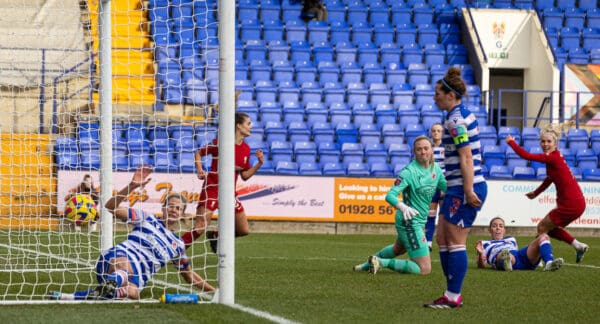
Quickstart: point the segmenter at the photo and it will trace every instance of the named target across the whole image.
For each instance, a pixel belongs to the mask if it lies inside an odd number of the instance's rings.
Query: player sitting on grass
[[[477,266],[484,269],[488,263],[493,269],[506,271],[519,270],[535,270],[542,259],[545,262],[544,271],[553,271],[559,269],[564,262],[562,258],[554,259],[551,243],[548,235],[544,234],[540,235],[527,246],[519,249],[515,238],[511,236],[505,236],[506,232],[504,219],[495,216],[491,221],[488,229],[491,236],[491,240],[478,241],[476,244],[477,256]]]
[[[152,172],[151,168],[142,166],[136,170],[130,183],[109,200],[105,206],[116,218],[133,226],[133,230],[128,235],[126,240],[102,253],[97,261],[96,268],[97,279],[99,286],[94,289],[76,292],[71,294],[54,291],[50,293],[50,299],[69,300],[102,299],[124,298],[139,299],[142,290],[153,275],[169,262],[173,263],[183,278],[189,283],[204,291],[216,290],[191,269],[189,260],[186,254],[183,240],[172,231],[176,228],[185,211],[186,203],[185,199],[181,194],[171,193],[167,196],[163,204],[163,219],[139,209],[118,207],[123,200],[134,190],[147,184],[150,180],[148,176]]]

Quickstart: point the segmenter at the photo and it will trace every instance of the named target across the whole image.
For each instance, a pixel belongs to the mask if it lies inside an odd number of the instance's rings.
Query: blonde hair
[[[544,136],[545,135],[549,135],[555,138],[555,141],[558,143],[561,134],[560,130],[562,126],[550,123],[544,126],[540,131],[540,137]]]
[[[426,140],[430,145],[433,149],[433,143],[431,139],[427,136],[423,135],[420,135],[416,137],[413,143],[413,151],[415,150],[416,144],[419,141]],[[434,164],[434,158],[433,154],[432,154],[429,161],[429,167],[432,168],[433,168]]]

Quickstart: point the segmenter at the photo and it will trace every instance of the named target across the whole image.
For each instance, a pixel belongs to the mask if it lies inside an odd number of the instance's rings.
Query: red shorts
[[[217,187],[209,189],[203,188],[200,195],[198,206],[205,206],[208,210],[215,211],[218,207],[218,189]],[[244,208],[236,195],[235,200],[236,201],[234,210],[235,214],[244,212]]]
[[[586,204],[584,200],[579,201],[571,201],[568,205],[564,204],[560,204],[549,212],[549,217],[555,225],[561,227],[565,227],[578,218],[582,215],[586,208]]]

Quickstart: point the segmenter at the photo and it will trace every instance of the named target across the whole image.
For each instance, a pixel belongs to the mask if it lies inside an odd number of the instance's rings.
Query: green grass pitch
[[[567,263],[557,272],[529,271],[504,272],[476,269],[474,257],[474,242],[485,237],[470,237],[468,243],[469,267],[463,290],[464,307],[452,310],[435,310],[422,308],[422,303],[439,297],[445,286],[436,249],[432,255],[432,273],[427,276],[403,275],[385,269],[375,275],[352,271],[352,266],[361,262],[395,238],[388,235],[352,235],[254,234],[236,240],[236,304],[293,322],[312,323],[419,323],[442,322],[503,323],[517,322],[550,323],[570,322],[579,323],[596,322],[600,316],[599,304],[600,290],[600,238],[578,238],[590,245],[590,250],[581,265],[574,263],[575,251],[564,242],[552,241],[555,257],[563,257]],[[1,307],[0,323],[108,323],[113,322],[152,323],[262,323],[270,320],[241,310],[218,304],[180,305],[144,304],[127,304],[73,305],[13,305]],[[10,278],[10,273],[0,273],[0,280],[5,284]],[[518,237],[522,246],[533,237]],[[195,250],[205,249],[201,243],[196,243]]]

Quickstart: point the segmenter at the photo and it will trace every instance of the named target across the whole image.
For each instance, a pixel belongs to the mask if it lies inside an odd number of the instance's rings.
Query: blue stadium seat
[[[269,58],[269,62],[282,61],[287,61],[289,58],[290,47],[286,41],[280,40],[272,40],[268,42],[267,50]]]
[[[357,63],[353,61],[346,61],[340,63],[340,69],[341,81],[344,86],[348,86],[351,83],[362,83],[362,70],[361,66]]]
[[[522,144],[525,149],[528,150],[532,147],[539,145],[539,135],[540,131],[539,127],[523,127],[522,132]]]
[[[460,35],[460,27],[458,24],[446,23],[442,23],[439,25],[440,35],[440,43],[444,45],[453,44],[461,44]]]
[[[352,106],[357,103],[368,103],[369,99],[369,94],[368,90],[363,83],[359,82],[348,82],[346,88],[347,96],[346,101],[349,106]]]
[[[351,28],[351,36],[352,44],[357,45],[364,43],[372,43],[373,34],[372,36],[373,31],[371,25],[366,22],[357,21],[352,23]]]
[[[571,172],[575,178],[575,179],[579,181],[583,180],[583,173],[581,169],[577,167],[572,167],[574,166],[569,165],[571,170]]]
[[[288,40],[290,47],[290,56],[292,63],[300,62],[305,61],[311,61],[311,50],[310,46],[306,41],[302,40],[296,40],[292,41]]]
[[[255,83],[260,80],[271,80],[271,73],[272,69],[270,65],[266,62],[262,60],[251,60],[249,66],[250,79]]]
[[[379,44],[379,52],[380,56],[381,64],[387,67],[389,63],[393,63],[397,66],[401,60],[402,52],[399,46],[392,42],[384,42]]]
[[[390,165],[394,165],[394,168],[399,165],[404,166],[408,164],[411,160],[412,150],[409,145],[401,143],[391,143],[388,148],[388,155],[390,159]]]
[[[412,8],[403,1],[392,1],[391,6],[391,18],[392,24],[396,25],[396,26],[412,21]]]
[[[179,172],[178,164],[176,160],[174,152],[154,152],[153,157],[153,162],[154,170],[158,172]]]
[[[423,124],[418,123],[416,124],[410,124],[405,127],[404,132],[406,139],[407,143],[411,148],[415,139],[415,138],[421,135],[427,135],[428,133],[428,129],[427,131],[423,125]]]
[[[519,156],[517,154],[511,147],[507,147],[505,153],[506,160],[506,164],[509,169],[509,170],[513,171],[515,167],[527,167],[529,163],[527,160],[523,159]]]
[[[331,124],[325,121],[317,121],[312,124],[311,129],[312,134],[314,142],[318,144],[324,142],[334,142],[335,138],[335,134],[334,129]]]
[[[439,36],[439,30],[437,26],[430,23],[432,22],[422,23],[414,23],[417,24],[417,38],[418,44],[424,47],[429,44],[437,44]]]
[[[374,111],[369,109],[358,109],[353,111],[353,114],[355,114],[354,121],[356,127],[358,128],[359,142],[363,144],[372,143],[380,143],[381,139],[381,133],[379,127],[375,124],[372,123]],[[363,117],[364,122],[360,124],[360,117]],[[371,122],[367,121],[371,118]]]
[[[303,89],[305,88],[305,83],[307,85],[311,84],[318,85],[314,82],[316,81],[317,69],[314,64],[310,61],[296,61],[294,68],[296,76],[296,83],[301,84]]]
[[[314,163],[317,161],[317,145],[315,142],[307,141],[299,141],[294,144],[293,148],[294,156],[294,160],[299,163],[309,162]]]
[[[575,8],[576,6],[576,1],[574,0],[556,0],[556,2],[555,7],[564,10],[570,8]]]
[[[505,149],[498,145],[488,145],[483,147],[482,152],[482,156],[483,162],[491,172],[491,167],[495,165],[505,165],[506,159]]]
[[[399,120],[399,124],[402,129],[404,129],[408,126],[412,124],[419,124],[420,122],[419,113],[417,110],[411,109],[398,109],[397,114]]]
[[[433,15],[434,11],[430,8],[428,4],[424,2],[417,2],[413,7],[413,21],[416,25],[425,24],[432,24],[433,22]]]
[[[294,20],[296,20],[300,18],[302,9],[302,5],[301,2],[282,1],[281,12],[283,21]]]
[[[323,90],[319,84],[315,81],[303,81],[300,89],[302,97],[302,103],[306,106],[310,102],[322,102]]]
[[[340,22],[344,22],[346,18],[346,7],[344,2],[340,0],[327,0],[325,3],[327,8],[328,14],[328,20],[332,26],[333,24]]]
[[[341,154],[339,149],[334,142],[320,142],[317,146],[319,161],[323,167],[327,163],[339,163]]]
[[[273,80],[278,83],[282,81],[293,81],[295,77],[295,72],[294,67],[290,65],[289,61],[273,61],[272,64]]]
[[[559,40],[560,38],[561,47],[568,51],[574,48],[580,47],[580,32],[578,28],[572,27],[562,27],[560,29]]]
[[[407,76],[408,83],[415,87],[419,84],[429,84],[429,80],[430,76],[428,68],[426,64],[422,63],[412,63],[408,65]]]
[[[582,179],[585,181],[600,181],[600,169],[596,168],[590,168],[586,169],[583,169],[582,174]]]
[[[360,0],[352,0],[347,3],[347,21],[356,22],[368,22],[368,12],[367,8],[364,3]]]
[[[483,147],[487,145],[497,145],[498,139],[497,132],[495,126],[491,125],[479,125],[479,133],[481,146]]]
[[[283,81],[278,83],[278,95],[279,101],[284,103],[289,102],[293,102],[300,103],[300,89],[294,81]]]
[[[598,44],[600,41],[600,28],[583,28],[582,31],[582,45],[586,50],[590,51],[595,48],[598,48]]]
[[[281,106],[277,103],[264,101],[259,107],[260,121],[266,124],[266,123],[271,121],[278,122],[282,121],[283,114]]]
[[[345,142],[341,144],[341,160],[343,164],[348,165],[348,163],[357,162],[362,163],[364,159],[364,146],[360,143],[349,142]]]
[[[317,122],[328,122],[328,113],[327,109],[323,103],[319,102],[313,102],[305,104],[305,109],[306,121],[310,126]]]
[[[275,173],[281,175],[298,175],[298,165],[296,162],[288,161],[278,161],[275,165]]]
[[[564,22],[565,27],[574,27],[581,30],[584,26],[585,22],[585,13],[583,9],[574,6],[572,7],[565,8],[564,17],[565,17]]]
[[[301,141],[310,141],[311,137],[311,131],[307,124],[302,121],[291,121],[288,126],[288,134],[290,143],[295,143]]]
[[[298,171],[299,175],[312,176],[322,176],[323,174],[319,163],[315,162],[301,162],[303,163],[299,163],[299,169]]]
[[[414,91],[413,87],[407,83],[395,83],[392,88],[392,100],[394,105],[407,104],[413,104]]]
[[[344,102],[345,98],[345,94],[346,92],[344,88],[340,83],[336,82],[326,82],[322,83],[323,89],[323,98],[324,102],[328,105],[333,103],[337,103]]]
[[[592,28],[600,28],[600,8],[594,8],[590,9],[586,9],[587,26],[585,27]]]
[[[538,9],[542,9],[543,25],[545,27],[553,27],[558,28],[560,29],[563,25],[563,23],[564,15],[562,10],[558,8],[553,7],[543,8],[539,8],[538,6]]]
[[[358,162],[351,162],[347,163],[347,175],[351,177],[365,177],[370,176],[370,172],[369,167],[366,163]]]
[[[310,44],[314,44],[320,42],[328,42],[329,28],[328,23],[324,21],[312,20],[308,22],[308,40]]]
[[[264,102],[273,102],[277,101],[277,88],[273,82],[274,81],[268,80],[260,80],[256,81],[255,86],[255,91],[256,101],[260,106]]]
[[[536,179],[536,173],[534,169],[530,167],[524,166],[515,166],[512,172],[512,175],[514,179]]]
[[[351,43],[343,41],[339,41],[335,43],[335,48],[336,61],[339,65],[344,62],[357,62],[357,57],[358,49]]]
[[[323,166],[322,172],[324,176],[346,176],[346,171],[342,164],[338,162],[327,162],[325,163],[320,163],[324,165]]]
[[[381,44],[386,43],[394,43],[395,34],[395,30],[393,26],[389,24],[387,20],[385,21],[380,21],[372,24],[373,26],[373,41],[377,46],[381,46]]]
[[[329,43],[325,41],[323,41],[319,42],[313,43],[312,50],[314,60],[317,65],[322,62],[325,61],[334,61],[334,49]]]
[[[505,149],[508,145],[505,141],[506,136],[510,134],[510,135],[514,137],[516,142],[519,143],[521,142],[521,134],[519,128],[518,128],[514,126],[500,126],[498,130],[498,134],[499,144],[502,149]]]
[[[288,42],[299,41],[307,41],[307,27],[305,22],[301,20],[296,19],[292,20],[285,20],[285,30],[286,38]]]
[[[384,145],[389,145],[393,144],[400,144],[404,143],[404,132],[400,125],[395,123],[393,124],[385,124],[381,127],[381,131]]]
[[[544,180],[547,176],[547,171],[545,166],[543,167],[541,167],[536,170],[536,179],[540,180]]]
[[[399,60],[397,63],[392,62],[388,62],[385,66],[385,75],[386,83],[393,89],[398,85],[406,84],[407,71]],[[412,87],[410,88],[411,92],[412,92]]]
[[[587,130],[582,128],[574,129],[573,128],[568,130],[567,135],[567,142],[568,146],[571,150],[576,151],[580,149],[585,149],[589,147],[589,139],[588,135]]]
[[[505,179],[509,180],[513,179],[513,175],[507,167],[503,165],[492,165],[489,169],[489,174],[490,178],[497,179]]]
[[[403,56],[402,63],[406,66],[413,63],[422,63],[423,61],[423,51],[420,45],[415,43],[406,43],[403,47]]]
[[[341,146],[344,143],[358,143],[358,131],[355,126],[351,123],[340,122],[335,126],[335,130],[336,140],[337,144]]]
[[[389,104],[391,101],[391,91],[388,87],[386,83],[371,83],[368,90],[369,96],[369,103],[374,106],[381,104]]]
[[[176,159],[175,163],[178,168],[179,172],[192,173],[197,173],[196,169],[194,152],[192,151],[181,151],[183,152],[178,152],[176,155]]]
[[[257,18],[252,19],[246,19],[242,20],[239,26],[239,31],[240,39],[244,41],[251,40],[258,40],[262,39],[262,30],[261,25]]]
[[[350,42],[350,28],[344,20],[331,20],[330,29],[330,41],[333,45],[339,42]]]
[[[424,50],[425,62],[429,68],[434,65],[438,65],[445,64],[445,57],[446,53],[445,49],[442,45],[435,43],[437,44],[430,44],[425,47],[425,52]]]
[[[592,129],[590,132],[589,141],[590,139],[590,145],[592,149],[596,152],[600,152],[600,129]]]
[[[253,19],[258,20],[258,18],[259,6],[258,1],[254,0],[242,0],[237,3],[238,14],[238,18],[241,22],[242,21],[246,19]]]
[[[286,161],[291,162],[293,155],[293,149],[291,143],[286,141],[281,141],[278,140],[270,142],[269,149],[272,163],[276,166],[278,162],[282,161]]]
[[[371,165],[375,163],[387,163],[387,149],[385,145],[381,143],[377,142],[372,142],[370,143],[364,143],[365,158],[367,163]]]
[[[397,112],[391,104],[377,104],[375,107],[375,115],[376,123],[380,128],[387,124],[395,124],[397,121]]]
[[[576,166],[582,170],[587,169],[594,169],[598,168],[598,158],[597,154],[594,150],[587,148],[576,149]]]
[[[257,174],[266,175],[271,175],[275,174],[275,170],[273,165],[271,161],[265,159],[262,166],[258,169]]]
[[[318,74],[319,76],[319,80],[322,85],[327,82],[333,82],[337,83],[340,79],[340,71],[338,66],[335,62],[331,61],[319,61],[317,67]]]
[[[466,64],[467,62],[467,51],[465,46],[461,44],[449,44],[446,46],[447,64],[451,65],[456,64]]]
[[[363,65],[363,80],[365,84],[370,87],[371,85],[376,83],[385,85],[385,72],[382,66],[377,62],[368,62]],[[386,88],[388,91],[388,103],[389,101],[389,91],[386,84]]]
[[[389,7],[386,2],[382,0],[381,1],[377,0],[379,1],[374,1],[370,2],[369,6],[368,19],[371,24],[374,25],[379,22],[386,22],[386,23],[390,21],[390,11]]]
[[[560,148],[560,150],[566,163],[572,168],[576,166],[576,156],[575,152],[568,148]]]
[[[377,46],[373,43],[369,41],[363,41],[365,42],[356,43],[357,47],[357,55],[358,63],[363,66],[368,63],[378,63],[379,57],[379,51]]]
[[[596,0],[579,0],[578,3],[578,8],[587,9],[593,9],[597,8],[597,4],[598,5]]]
[[[443,122],[442,121],[444,116],[442,111],[435,109],[437,110],[429,110],[421,111],[421,122],[424,126],[426,129],[430,129],[432,125]]]
[[[282,122],[278,121],[267,121],[264,128],[265,136],[267,142],[271,143],[275,141],[279,141],[282,142],[287,141],[287,130],[285,126]]]
[[[416,36],[417,34],[417,30],[415,26],[411,23],[406,21],[396,25],[395,36],[396,40],[396,44],[400,45],[404,47],[407,44],[416,44],[417,40]]]
[[[269,42],[275,40],[284,40],[284,27],[282,21],[277,19],[278,20],[263,20],[263,38],[265,42]]]
[[[279,20],[281,13],[281,8],[280,1],[260,0],[259,14],[261,21]]]

